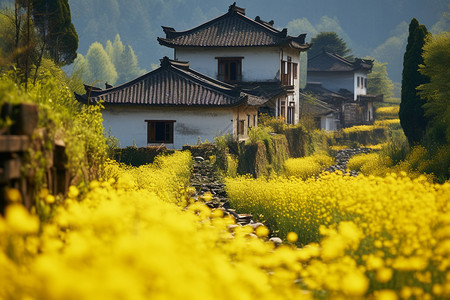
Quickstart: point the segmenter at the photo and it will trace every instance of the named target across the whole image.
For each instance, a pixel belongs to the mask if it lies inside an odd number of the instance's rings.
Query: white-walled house
[[[157,39],[160,44],[174,49],[174,60],[189,61],[192,68],[200,72],[224,82],[240,87],[244,90],[250,90],[257,94],[263,94],[271,99],[259,110],[275,116],[284,118],[287,123],[294,124],[299,121],[299,82],[300,72],[307,72],[299,69],[300,61],[300,53],[309,49],[310,45],[305,42],[306,33],[295,37],[287,36],[287,29],[279,30],[273,27],[273,21],[266,22],[257,17],[253,20],[247,17],[244,9],[232,4],[227,13],[194,28],[184,31],[178,31],[170,27],[163,27],[166,37]],[[243,122],[248,122],[244,118]]]
[[[353,94],[353,100],[357,100],[358,95],[367,95],[367,74],[370,73],[374,62],[371,60],[357,58],[355,61],[350,61],[336,54],[335,54],[324,51],[319,54],[308,59],[308,82],[320,82],[324,88],[334,92],[339,92],[342,90],[346,90]]]
[[[185,145],[195,145],[199,139],[212,141],[214,137],[229,133],[237,140],[244,140],[248,138],[249,129],[258,124],[258,113],[263,112],[285,119],[287,123],[294,124],[299,121],[299,75],[302,71],[306,78],[306,70],[300,70],[300,53],[309,49],[310,45],[305,42],[306,33],[295,37],[287,36],[287,29],[278,30],[273,27],[273,22],[264,22],[258,16],[254,20],[246,17],[245,10],[233,4],[225,14],[190,30],[178,32],[173,28],[163,27],[166,37],[157,39],[160,44],[174,49],[174,60],[165,57],[161,61],[161,67],[119,86],[113,87],[109,86],[104,90],[86,87],[86,95],[76,95],[78,100],[85,103],[93,103],[102,102],[105,108],[102,113],[104,128],[119,140],[122,147],[134,145],[140,147],[165,144],[167,148],[180,149]]]
[[[258,107],[269,99],[244,92],[239,88],[209,77],[191,69],[188,62],[173,61],[166,57],[161,60],[161,67],[120,86],[112,87],[103,90],[95,88],[86,87],[86,95],[76,95],[78,100],[85,103],[102,103],[105,108],[102,112],[104,129],[109,130],[112,135],[119,139],[122,147],[134,145],[141,147],[164,144],[168,149],[181,149],[183,145],[195,145],[199,139],[213,141],[214,137],[228,133],[239,139],[247,139],[249,127],[257,126],[257,119]]]
[[[375,117],[374,101],[382,101],[384,95],[371,95],[367,94],[367,76],[371,71],[374,61],[357,58],[354,62],[335,54],[324,51],[313,57],[308,59],[308,70],[307,74],[308,82],[303,92],[311,95],[318,100],[332,105],[339,113],[333,115],[335,119],[334,121],[322,122],[321,129],[329,130],[334,127],[329,125],[334,122],[336,125],[334,130],[355,125],[373,124]]]

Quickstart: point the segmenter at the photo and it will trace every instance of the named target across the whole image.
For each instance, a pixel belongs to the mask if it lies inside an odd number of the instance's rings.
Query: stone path
[[[347,149],[339,150],[336,155],[335,158],[336,164],[331,166],[324,170],[330,172],[341,171],[344,173],[348,172],[347,171],[347,165],[349,160],[355,155],[361,154],[364,153],[371,153],[373,150],[370,148],[349,148]],[[358,172],[356,171],[351,171],[349,172],[351,176],[357,176]]]
[[[235,218],[237,224],[232,226],[244,226],[248,225],[253,227],[254,229],[265,224],[258,222],[254,222],[252,214],[239,213],[230,207],[230,203],[226,193],[224,184],[221,181],[214,168],[208,160],[204,160],[203,157],[195,157],[195,160],[191,177],[191,184],[196,190],[196,195],[193,195],[195,199],[199,200],[203,199],[208,207],[215,209],[221,209],[226,214]],[[283,243],[279,237],[271,237],[269,240],[273,242],[277,246]]]

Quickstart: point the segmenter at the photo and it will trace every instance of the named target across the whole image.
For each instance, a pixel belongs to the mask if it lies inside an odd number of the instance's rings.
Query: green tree
[[[32,0],[32,11],[34,22],[42,41],[41,50],[41,59],[44,54],[47,54],[57,65],[64,65],[71,64],[76,59],[78,44],[78,36],[71,20],[71,15],[68,0]]]
[[[312,46],[307,55],[311,58],[319,54],[324,50],[328,52],[337,54],[348,59],[352,59],[353,57],[351,54],[352,50],[347,47],[346,43],[343,39],[338,36],[336,32],[321,32],[311,40]]]
[[[110,84],[115,84],[118,77],[117,72],[114,66],[106,52],[101,44],[95,41],[90,47],[86,56],[87,63],[89,68],[87,73],[90,77],[82,79],[88,84],[94,84],[94,83],[98,86],[102,86],[106,81]]]
[[[73,70],[73,75],[77,76],[83,80],[87,82],[92,79],[92,75],[90,74],[89,63],[85,57],[81,54],[78,53],[77,57],[74,61],[72,68]]]
[[[425,110],[425,114],[430,120],[427,134],[431,135],[430,140],[440,144],[450,144],[450,63],[450,32],[445,32],[434,37],[430,37],[423,48],[423,55],[424,63],[420,67],[420,73],[430,79],[429,82],[423,84],[418,87],[419,95],[427,101],[423,106]]]
[[[118,33],[115,37],[114,41],[112,44],[112,48],[107,51],[111,61],[114,65],[119,74],[122,70],[126,68],[126,66],[122,59],[123,54],[125,48],[122,42],[119,34]],[[109,48],[108,45],[107,43],[107,48]]]
[[[120,72],[118,81],[121,82],[126,82],[135,78],[145,73],[145,70],[140,69],[138,66],[138,60],[131,46],[127,45],[124,50],[122,54],[122,58],[123,66],[126,66]]]
[[[409,25],[409,35],[403,62],[402,83],[401,100],[399,113],[400,123],[407,138],[410,145],[419,144],[423,137],[427,124],[427,119],[424,115],[423,104],[426,102],[420,98],[416,89],[419,85],[424,84],[429,82],[429,77],[419,72],[419,65],[423,64],[422,49],[425,43],[428,33],[425,25],[420,25],[418,21],[414,18]]]
[[[374,61],[371,73],[368,74],[367,79],[367,93],[372,95],[376,95],[383,94],[384,98],[387,99],[392,98],[394,94],[393,92],[394,88],[394,85],[392,81],[389,77],[387,71],[387,63],[381,63],[377,61],[370,57],[365,57],[365,59],[374,60]]]

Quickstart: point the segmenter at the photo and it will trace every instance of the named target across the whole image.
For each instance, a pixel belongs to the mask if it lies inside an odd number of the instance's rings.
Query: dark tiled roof
[[[273,27],[273,21],[267,22],[262,21],[258,16],[253,20],[245,16],[245,9],[240,8],[233,4],[227,13],[190,30],[184,31],[175,31],[175,29],[170,27],[162,27],[167,37],[163,38],[158,37],[159,44],[174,48],[177,47],[248,47],[277,46],[286,45],[299,50],[307,50],[311,46],[305,42],[306,34],[302,34],[297,37],[287,36],[287,28],[280,31]]]
[[[360,69],[370,71],[373,65],[373,60],[359,59],[359,58],[354,61],[350,61],[336,54],[331,53],[324,51],[323,52],[309,59],[308,60],[308,72],[315,71],[355,71]]]
[[[347,98],[348,95],[334,92],[327,89],[323,87],[321,83],[315,82],[308,82],[304,90],[303,91],[308,94],[310,94],[319,95],[323,97],[334,98],[338,98],[343,99]],[[353,93],[349,96],[353,97]]]
[[[262,105],[275,97],[280,96],[286,94],[286,90],[281,84],[281,82],[277,81],[271,82],[243,82],[238,85],[242,88],[242,91],[249,95],[248,105]]]
[[[161,60],[161,67],[120,86],[113,87],[103,90],[87,88],[87,95],[75,95],[79,101],[87,103],[88,95],[90,100],[95,102],[102,101],[104,105],[112,105],[116,104],[125,105],[144,105],[167,106],[235,106],[246,102],[250,105],[258,105],[259,102],[265,102],[262,98],[254,95],[249,98],[249,95],[241,91],[241,88],[224,83],[190,69],[188,63],[170,60],[166,57]]]
[[[331,113],[337,113],[338,111],[336,108],[329,104],[325,102],[320,100],[316,97],[311,96],[306,94],[300,93],[300,97],[301,101],[300,106],[300,113],[303,114],[323,115],[327,115]]]
[[[383,94],[379,94],[381,95],[358,95],[357,98],[358,101],[377,102],[383,102],[384,97]]]

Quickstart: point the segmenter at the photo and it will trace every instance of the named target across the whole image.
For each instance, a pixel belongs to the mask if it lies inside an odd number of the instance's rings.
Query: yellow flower
[[[269,229],[267,227],[263,226],[259,226],[257,227],[255,232],[258,237],[267,237],[269,234]]]
[[[76,198],[79,195],[79,191],[77,187],[73,186],[70,186],[69,189],[68,193],[68,197],[74,199],[72,198]]]
[[[380,290],[375,292],[375,299],[378,300],[397,300],[398,298],[398,297],[395,291],[391,290]]]
[[[344,276],[342,280],[342,289],[344,293],[350,296],[360,296],[364,295],[368,288],[369,284],[369,282],[367,278],[361,272],[357,271],[352,272],[345,275]]]
[[[14,188],[7,188],[5,192],[6,195],[5,196],[7,202],[14,203],[18,203],[22,202],[22,196],[19,190],[18,190]]]
[[[39,226],[39,220],[36,216],[32,215],[27,211],[25,207],[19,204],[14,204],[6,207],[5,216],[6,222],[11,230],[20,234],[30,234],[37,233]]]
[[[297,233],[293,232],[289,232],[287,235],[287,239],[290,243],[294,243],[297,242],[298,238],[298,237]]]
[[[53,204],[55,201],[55,197],[52,195],[47,195],[45,198],[45,202],[49,204]]]
[[[390,280],[391,280],[393,272],[392,269],[388,268],[381,268],[377,270],[376,274],[376,278],[378,282],[387,282]]]

